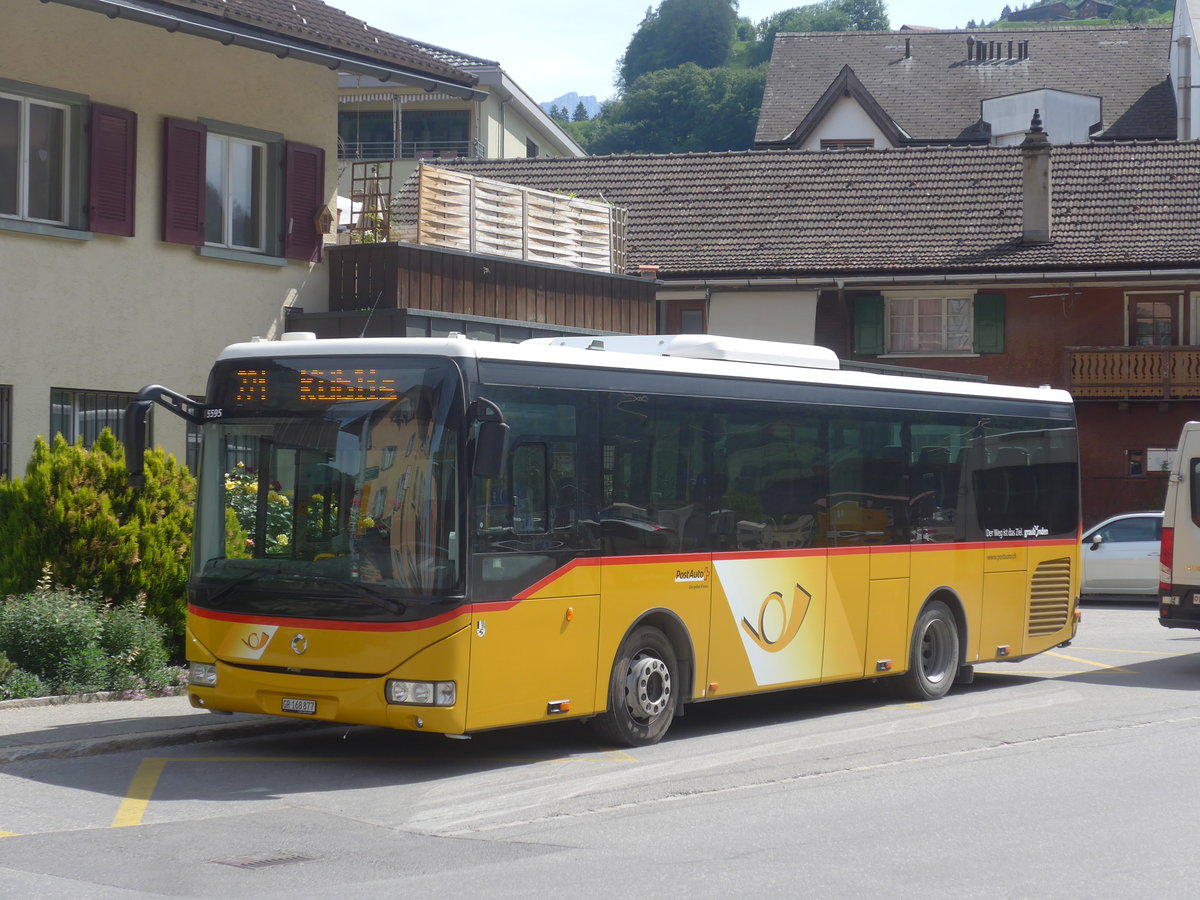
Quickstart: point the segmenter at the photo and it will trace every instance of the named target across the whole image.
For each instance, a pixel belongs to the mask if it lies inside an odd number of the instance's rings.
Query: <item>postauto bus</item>
[[[194,707],[458,734],[556,719],[588,719],[605,741],[633,746],[657,742],[686,704],[809,685],[880,678],[914,699],[937,699],[984,661],[1020,659],[1063,644],[1076,632],[1080,520],[1077,439],[1072,399],[1062,391],[847,371],[823,348],[699,335],[556,338],[505,345],[462,338],[317,340],[303,334],[229,346],[213,366],[203,404],[154,385],[143,390],[127,414],[132,436],[156,402],[201,425],[202,439],[186,645]]]

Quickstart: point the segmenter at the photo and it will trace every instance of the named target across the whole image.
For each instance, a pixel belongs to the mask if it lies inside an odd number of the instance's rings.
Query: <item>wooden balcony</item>
[[[1200,346],[1167,346],[1163,347],[1067,347],[1067,362],[1068,388],[1077,399],[1166,400],[1200,398]]]

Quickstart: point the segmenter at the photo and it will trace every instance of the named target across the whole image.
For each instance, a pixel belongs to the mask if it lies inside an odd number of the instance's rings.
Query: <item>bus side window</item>
[[[513,531],[518,534],[544,534],[550,527],[547,484],[548,466],[548,449],[545,443],[522,443],[513,452],[512,476],[513,504]]]
[[[1191,517],[1194,524],[1200,527],[1200,458],[1194,458],[1189,461],[1190,477],[1190,483]]]

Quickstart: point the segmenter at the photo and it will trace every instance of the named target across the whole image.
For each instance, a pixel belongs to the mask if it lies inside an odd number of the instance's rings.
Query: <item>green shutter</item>
[[[978,293],[974,299],[974,351],[978,353],[1004,353],[1004,294]]]
[[[856,296],[853,301],[853,352],[862,355],[882,355],[885,351],[885,326],[884,299],[881,295]]]

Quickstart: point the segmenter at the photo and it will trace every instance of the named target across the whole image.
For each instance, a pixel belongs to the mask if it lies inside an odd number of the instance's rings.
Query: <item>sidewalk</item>
[[[109,700],[103,695],[88,695],[78,698],[50,698],[46,700],[0,702],[0,763],[39,759],[64,758],[244,737],[315,727],[323,723],[291,718],[240,714],[222,715],[191,708],[185,693],[177,696],[132,700]]]

